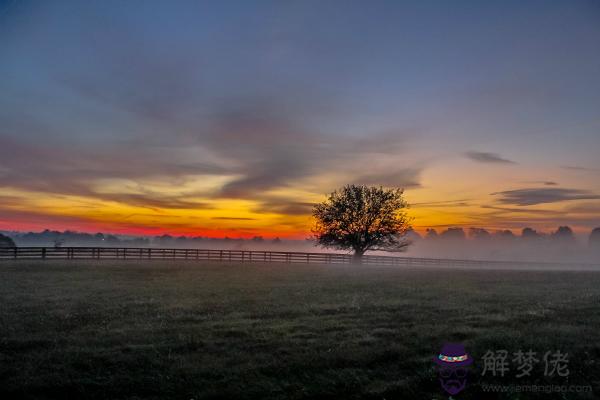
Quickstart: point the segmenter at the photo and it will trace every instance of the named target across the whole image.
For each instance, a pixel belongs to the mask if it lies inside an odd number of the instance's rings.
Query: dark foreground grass
[[[553,272],[410,270],[365,267],[298,265],[243,265],[110,261],[96,262],[0,262],[0,398],[105,399],[249,399],[254,398],[277,399],[439,399],[443,398],[431,359],[445,341],[463,342],[476,360],[467,389],[456,398],[472,399],[489,398],[529,399],[595,398],[600,392],[600,272]],[[515,379],[514,363],[505,377],[482,376],[482,355],[488,350],[531,350],[541,353],[558,349],[569,353],[569,377],[544,377],[544,363],[536,364],[530,378]],[[483,384],[591,385],[594,393],[483,393]]]

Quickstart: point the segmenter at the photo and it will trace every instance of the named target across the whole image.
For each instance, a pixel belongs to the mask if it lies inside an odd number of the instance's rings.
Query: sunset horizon
[[[311,234],[311,207],[345,183],[404,188],[415,230],[422,234],[429,228],[462,227],[520,231],[526,227],[549,233],[566,224],[580,235],[600,226],[600,120],[597,113],[600,105],[600,31],[596,4],[585,2],[541,6],[535,2],[507,7],[497,4],[384,4],[376,9],[348,3],[338,19],[334,5],[292,4],[241,4],[234,8],[183,2],[174,6],[158,3],[146,7],[110,2],[100,5],[65,2],[38,4],[18,0],[0,5],[0,31],[4,45],[0,71],[6,78],[0,85],[0,136],[0,230],[37,231],[44,229],[158,235],[303,238]]]

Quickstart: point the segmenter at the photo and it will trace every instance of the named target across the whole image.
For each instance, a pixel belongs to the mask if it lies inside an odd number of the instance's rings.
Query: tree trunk
[[[362,258],[364,254],[364,251],[360,250],[355,250],[354,254],[353,255],[353,261],[352,259],[353,264],[358,264],[358,265],[362,264]]]

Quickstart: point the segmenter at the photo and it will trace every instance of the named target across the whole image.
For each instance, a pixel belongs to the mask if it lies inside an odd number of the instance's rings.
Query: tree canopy
[[[0,234],[0,247],[9,247],[11,248],[16,247],[14,241],[9,237],[2,234]]]
[[[403,251],[410,245],[410,241],[406,238],[406,233],[411,229],[410,221],[405,211],[408,206],[403,197],[403,190],[396,188],[389,189],[362,185],[348,185],[331,193],[325,201],[314,206],[313,215],[315,222],[313,233],[318,244],[324,247],[354,251],[355,257],[359,259],[368,250]]]

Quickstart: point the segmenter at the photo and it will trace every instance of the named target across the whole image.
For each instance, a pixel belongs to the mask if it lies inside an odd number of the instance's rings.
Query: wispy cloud
[[[255,212],[264,213],[275,213],[289,215],[310,215],[313,207],[315,203],[294,201],[293,199],[287,198],[267,198],[260,201],[260,205],[253,209]]]
[[[585,203],[579,204],[572,205],[566,208],[567,213],[586,214],[591,214],[600,215],[600,203]]]
[[[23,125],[16,121],[9,124],[14,136],[7,136],[0,148],[0,185],[28,191],[84,196],[132,205],[159,208],[208,208],[211,204],[193,199],[194,197],[260,200],[267,191],[297,186],[301,182],[328,175],[337,176],[332,182],[332,188],[318,188],[319,192],[331,190],[337,185],[347,183],[349,179],[364,183],[406,187],[419,187],[422,167],[396,165],[396,157],[402,153],[406,135],[403,131],[380,133],[374,133],[368,137],[340,138],[330,134],[317,132],[306,127],[299,115],[287,113],[277,100],[267,101],[257,97],[244,101],[226,101],[202,130],[190,133],[138,133],[139,143],[134,147],[108,142],[101,148],[64,143],[58,139],[42,146],[35,141],[26,141],[16,138]],[[231,177],[217,189],[209,193],[196,192],[181,196],[152,189],[152,183],[168,184],[174,188],[181,181],[191,176]],[[115,187],[114,193],[105,193],[97,190],[99,182],[116,178],[150,182],[150,190],[132,194],[126,187]],[[373,157],[388,158],[384,162],[365,170],[363,162]],[[285,208],[294,214],[300,213],[301,206],[293,204]],[[37,132],[41,133],[47,128],[41,120]]]
[[[466,157],[474,161],[485,163],[508,164],[517,164],[513,161],[505,158],[496,153],[487,152],[469,151],[465,153]]]
[[[370,185],[378,185],[394,187],[409,188],[416,188],[421,186],[420,181],[420,176],[421,170],[417,168],[399,168],[395,169],[391,169],[387,171],[376,172],[369,174],[365,174],[354,179],[355,183]]]
[[[570,165],[561,166],[561,168],[568,170],[577,171],[599,171],[598,169],[594,168],[585,167],[581,166],[571,165]]]
[[[515,213],[538,214],[551,214],[555,215],[557,214],[561,214],[561,212],[552,210],[532,209],[527,208],[507,207],[503,207],[487,205],[482,205],[481,208],[488,209],[510,213]]]
[[[166,195],[158,193],[152,194],[99,194],[95,193],[93,197],[100,199],[114,201],[120,203],[143,207],[154,209],[211,209],[215,206],[209,202],[188,200],[181,196]]]
[[[566,201],[592,199],[600,199],[600,196],[590,191],[586,190],[559,188],[528,188],[491,193],[492,195],[499,196],[499,202],[503,204],[510,204],[524,206],[548,203],[553,203]]]
[[[217,220],[234,220],[241,221],[252,221],[256,220],[256,218],[244,217],[213,217],[210,219]]]
[[[465,207],[470,206],[469,199],[464,199],[460,200],[440,201],[426,202],[422,202],[412,203],[410,207],[421,208],[419,207],[426,208],[436,208],[459,207]]]
[[[523,183],[534,184],[539,184],[547,186],[557,186],[558,184],[558,182],[552,181],[546,181],[543,180],[539,181],[528,181]]]

